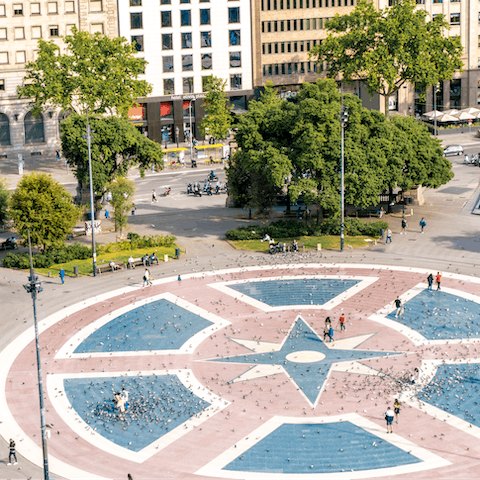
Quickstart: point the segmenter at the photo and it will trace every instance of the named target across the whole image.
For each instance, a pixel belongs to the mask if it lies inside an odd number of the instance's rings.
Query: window
[[[75,13],[75,1],[66,1],[65,4],[65,13]]]
[[[228,12],[228,19],[229,23],[240,23],[240,7],[229,7]]]
[[[193,69],[193,55],[182,55],[182,71],[192,71]]]
[[[191,2],[191,0],[180,0],[180,4],[190,4]]]
[[[210,47],[212,46],[211,39],[211,32],[200,32],[200,44],[201,48],[205,48]]]
[[[210,0],[199,0],[199,3],[210,3]]]
[[[210,53],[206,53],[208,54],[202,54],[201,57],[201,66],[202,70],[208,70],[212,69],[212,54]]]
[[[141,13],[130,13],[130,28],[133,29],[142,29],[143,27],[143,14]]]
[[[14,31],[16,40],[23,39],[25,38],[24,28],[22,27],[15,27]]]
[[[24,121],[25,133],[25,144],[34,143],[42,143],[45,141],[44,136],[44,128],[43,117],[40,113],[38,116],[33,116],[32,112],[28,112],[25,117]]]
[[[10,131],[9,120],[6,114],[0,114],[0,145],[11,145],[10,138]],[[5,91],[5,85],[4,80],[0,80],[0,91]]]
[[[450,24],[453,25],[460,25],[460,13],[451,13],[450,16]]]
[[[18,16],[23,15],[23,4],[19,3],[15,3],[13,6],[14,14]]]
[[[241,67],[241,52],[230,52],[230,68],[237,68]]]
[[[17,51],[16,54],[16,63],[18,64],[22,64],[26,63],[26,52],[24,51]]]
[[[5,81],[4,79],[0,79],[0,91],[5,91]],[[3,115],[2,113],[1,115]]]
[[[210,9],[200,9],[200,25],[210,25],[211,20],[210,19]]]
[[[194,89],[193,88],[193,77],[184,77],[183,80],[183,93],[185,94],[189,93],[193,93]]]
[[[7,64],[9,63],[8,52],[0,52],[0,64]]]
[[[95,24],[91,24],[90,30],[92,34],[94,34],[98,33],[103,35],[104,33],[104,26],[102,23],[99,23]]]
[[[130,6],[142,6],[142,0],[130,0]]]
[[[163,5],[169,5],[171,4],[171,0],[160,0],[160,4]]]
[[[450,107],[461,107],[461,79],[452,79],[450,82]]]
[[[174,71],[174,67],[173,63],[174,61],[173,56],[165,56],[162,58],[163,62],[163,73],[173,72]]]
[[[173,95],[174,93],[174,79],[170,78],[171,79],[165,79],[163,80],[164,88],[164,95]]]
[[[232,90],[235,89],[241,89],[242,87],[242,76],[241,74],[237,74],[235,75],[230,75],[230,86]]]
[[[0,40],[6,40],[7,38],[7,29],[5,28],[0,28]]]
[[[169,50],[173,49],[173,41],[172,34],[162,34],[162,50]]]
[[[180,14],[181,26],[191,26],[191,10],[181,10]]]
[[[131,41],[135,48],[137,52],[143,52],[144,50],[144,39],[143,35],[138,35],[136,36],[131,36]]]
[[[181,43],[182,47],[180,48],[185,49],[192,48],[192,33],[188,32],[190,33],[182,33],[181,36]]]
[[[232,46],[237,46],[241,45],[241,41],[240,30],[230,30],[229,33],[229,45]]]
[[[40,3],[31,3],[31,7],[30,5],[31,11],[31,15],[39,15],[41,12],[40,7]]]
[[[172,27],[172,18],[171,11],[162,11],[161,14],[161,24],[162,28]]]
[[[58,25],[54,25],[49,27],[50,33],[50,37],[58,37],[59,35],[59,29]]]
[[[103,10],[102,0],[90,0],[90,12],[102,12]]]
[[[443,0],[433,0],[434,5],[436,3],[440,4],[443,3]]]
[[[47,8],[48,14],[58,14],[58,5],[56,1],[50,1],[49,3],[48,1]]]
[[[6,12],[5,5],[0,5],[0,16],[6,16]]]

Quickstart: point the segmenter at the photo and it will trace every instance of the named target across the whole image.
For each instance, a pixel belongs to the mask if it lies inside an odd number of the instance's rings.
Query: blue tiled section
[[[419,463],[421,460],[380,438],[349,422],[336,422],[325,424],[284,424],[278,428],[225,467],[224,470],[266,473],[301,474],[330,473],[369,470]]]
[[[64,380],[64,391],[73,407],[82,419],[100,434],[116,444],[137,452],[164,435],[193,416],[207,408],[210,404],[196,396],[182,384],[176,375],[121,377],[68,379]],[[123,386],[129,393],[129,403],[127,412],[120,416],[112,401],[116,392],[121,392]]]
[[[479,396],[480,384],[480,366],[477,364],[464,364],[460,365],[440,365],[437,370],[435,377],[418,395],[421,400],[443,410],[479,427],[480,427],[480,417],[479,410],[480,400]]]
[[[360,280],[320,279],[294,279],[290,280],[268,280],[257,282],[252,282],[230,285],[230,288],[242,294],[249,296],[270,306],[274,307],[300,305],[322,305],[331,300],[360,282]]]
[[[125,314],[115,318],[93,333],[75,349],[74,353],[112,352],[161,350],[170,349],[178,349],[191,337],[205,328],[211,326],[211,322],[169,301],[163,299],[134,309]]]
[[[395,312],[389,314],[388,318],[395,320],[417,331],[429,340],[442,339],[450,339],[480,337],[480,304],[446,292],[425,290],[409,300],[405,304],[404,314],[395,319]]]
[[[307,397],[312,404],[314,404],[326,379],[332,364],[344,361],[352,361],[398,354],[394,352],[380,351],[366,351],[354,349],[349,350],[335,349],[330,349],[318,335],[299,316],[280,350],[276,352],[258,353],[215,359],[214,361],[223,362],[277,365],[281,365]],[[301,351],[316,351],[326,355],[323,360],[310,363],[297,363],[286,358],[289,354]]]

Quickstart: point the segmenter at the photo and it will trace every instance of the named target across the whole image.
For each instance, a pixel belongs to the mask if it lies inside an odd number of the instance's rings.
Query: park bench
[[[305,250],[305,243],[303,242],[297,242],[298,247],[298,251],[303,250],[303,253]],[[287,250],[288,252],[292,251],[293,253],[293,247],[291,243],[289,244],[287,244]]]
[[[135,268],[135,267],[144,265],[143,259],[140,257],[136,258],[133,258],[133,262],[128,262],[127,260],[127,268]]]
[[[124,268],[124,262],[122,261],[118,261],[120,262],[115,262],[116,269],[112,270],[112,266],[111,268],[110,264],[105,264],[97,265],[97,273],[101,274],[102,272],[107,271],[114,271],[119,270]]]

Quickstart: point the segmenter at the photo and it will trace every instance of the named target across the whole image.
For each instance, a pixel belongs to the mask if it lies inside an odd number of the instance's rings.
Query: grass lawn
[[[305,249],[317,249],[317,244],[321,243],[322,249],[340,249],[340,236],[307,236],[303,237],[296,237],[299,243],[303,242],[305,245]],[[269,246],[267,242],[262,242],[259,240],[244,240],[240,241],[230,241],[237,248],[246,250],[263,251],[267,252],[269,250]],[[366,236],[349,236],[345,238],[345,246],[350,245],[354,248],[363,247],[367,246],[375,241],[375,238]],[[286,238],[274,239],[280,243],[285,243],[291,246],[294,237],[290,238]],[[372,241],[364,241],[367,239]]]
[[[126,250],[108,253],[97,254],[97,265],[108,263],[113,259],[115,261],[122,261],[126,264],[130,254],[134,258],[142,257],[146,254],[150,255],[155,252],[160,262],[164,260],[164,254],[168,254],[169,258],[174,258],[176,245],[170,247],[145,247],[132,250]],[[66,276],[73,276],[73,267],[78,265],[79,275],[88,275],[93,273],[93,269],[92,258],[84,260],[74,260],[68,263],[52,265],[50,268],[35,268],[35,271],[40,274],[47,276],[49,271],[53,277],[58,276],[61,269],[64,268]]]

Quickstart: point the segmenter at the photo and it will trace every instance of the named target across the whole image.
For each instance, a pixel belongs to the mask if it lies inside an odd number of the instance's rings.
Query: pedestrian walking
[[[393,410],[389,407],[385,413],[385,417],[387,428],[387,433],[393,433],[393,423],[394,417],[395,415]]]
[[[333,328],[330,323],[330,326],[328,334],[330,342],[333,342],[334,340],[334,332]]]
[[[424,218],[422,216],[422,219],[420,221],[421,232],[422,234],[424,233],[424,229],[426,225],[426,222]]]
[[[56,161],[60,161],[61,157],[60,153],[57,149],[56,154]]]
[[[331,322],[330,317],[328,317],[325,319],[324,336],[324,341],[325,341],[327,337],[331,338],[330,336]]]
[[[13,464],[15,465],[19,464],[18,463],[16,455],[16,445],[13,439],[10,439],[9,450],[9,460],[8,465],[12,465],[12,459],[14,460]]]
[[[135,215],[136,208],[135,204],[132,204],[131,210],[131,214],[132,216]]]
[[[387,227],[386,234],[386,244],[390,242],[391,244],[392,240],[392,231],[388,228]]]
[[[128,401],[129,397],[129,393],[123,386],[121,394],[122,398],[124,401],[124,408],[126,412],[128,409],[128,405],[129,405]]]
[[[433,284],[434,278],[432,274],[433,273],[430,273],[427,278],[428,286],[428,290],[432,290],[433,288]]]
[[[397,297],[394,302],[395,306],[397,310],[396,311],[395,317],[398,318],[398,316],[403,314],[404,312],[403,304],[402,303],[398,296]]]
[[[401,405],[398,399],[395,399],[394,404],[394,408],[395,420],[396,424],[398,424],[398,420],[400,413],[400,409]]]
[[[401,223],[402,229],[401,234],[405,234],[407,233],[406,230],[408,224],[407,223],[406,219],[404,218],[403,218]]]
[[[152,285],[150,273],[148,269],[146,267],[144,274],[143,281],[143,287],[147,286],[151,286]]]
[[[441,284],[442,274],[441,276],[440,272],[437,272],[436,278],[437,286],[437,291],[440,290],[441,290]]]
[[[63,268],[60,271],[59,276],[61,280],[61,283],[64,284],[65,272]]]
[[[151,203],[157,202],[158,201],[156,195],[155,189],[152,189],[152,198]]]
[[[346,330],[345,323],[345,317],[342,311],[340,318],[339,319],[340,331],[344,331]]]

